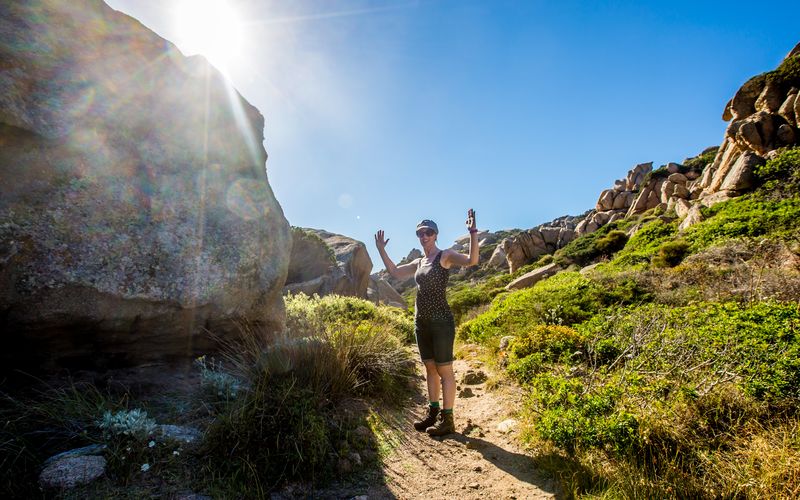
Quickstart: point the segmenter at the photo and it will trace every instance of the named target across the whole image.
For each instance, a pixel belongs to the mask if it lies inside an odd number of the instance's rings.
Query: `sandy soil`
[[[411,422],[422,413],[427,400],[424,379],[420,376],[417,381],[418,393],[414,400],[420,405],[410,411],[404,420],[396,424],[397,441],[393,450],[384,457],[380,476],[365,480],[360,487],[315,492],[321,497],[367,499],[399,498],[404,499],[426,498],[433,499],[455,498],[464,499],[527,499],[556,498],[555,482],[535,469],[532,458],[524,453],[518,445],[518,428],[512,414],[519,407],[520,391],[505,386],[489,391],[485,382],[467,384],[470,378],[479,378],[488,372],[472,351],[453,364],[460,394],[456,401],[455,416],[457,433],[443,438],[431,438],[426,434],[415,431]]]

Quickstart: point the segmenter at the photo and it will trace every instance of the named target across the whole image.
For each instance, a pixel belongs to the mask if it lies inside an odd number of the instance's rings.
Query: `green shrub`
[[[776,157],[769,160],[763,165],[757,166],[754,171],[756,179],[762,193],[770,197],[782,197],[788,195],[796,195],[800,194],[800,148],[783,149]]]
[[[677,233],[677,222],[667,222],[659,218],[652,220],[642,220],[640,229],[633,234],[623,249],[618,252],[611,263],[613,268],[622,269],[633,266],[637,266],[646,265],[662,244],[673,238]]]
[[[597,240],[595,245],[597,250],[601,255],[610,256],[623,248],[628,241],[628,237],[625,232],[618,230],[611,231],[603,237]]]
[[[797,236],[798,230],[797,220],[800,215],[800,197],[794,196],[781,199],[766,200],[750,194],[717,204],[704,210],[703,214],[706,220],[687,229],[684,235],[685,239],[690,242],[694,251],[735,238],[744,237],[756,237],[764,235],[780,238]]]
[[[639,423],[635,416],[627,412],[617,410],[616,406],[621,394],[620,388],[609,385],[598,387],[588,390],[580,380],[565,378],[550,374],[542,374],[535,377],[530,384],[531,391],[527,404],[529,409],[540,415],[534,426],[539,435],[571,453],[581,448],[605,448],[619,455],[628,453],[640,440],[638,433]]]
[[[602,250],[598,248],[598,241],[605,238],[609,233],[613,232],[620,225],[616,222],[603,226],[591,233],[582,235],[569,243],[564,247],[555,252],[553,261],[564,267],[571,264],[586,265],[590,263],[602,254]],[[614,241],[618,243],[619,236],[615,236],[607,239],[600,245],[613,246]]]
[[[536,325],[514,339],[510,347],[510,351],[513,357],[517,359],[524,358],[538,352],[542,353],[544,361],[557,362],[564,353],[570,355],[583,347],[584,338],[572,328],[558,325]]]
[[[487,312],[461,325],[458,330],[460,337],[480,342],[493,342],[505,335],[517,335],[534,324],[543,323],[550,319],[551,311],[559,311],[557,320],[568,326],[587,319],[606,305],[605,301],[609,299],[609,294],[595,282],[575,272],[563,272],[540,282],[528,289],[512,292],[505,296],[496,298]]]
[[[467,285],[465,286],[448,290],[448,302],[453,313],[456,324],[459,324],[468,311],[478,306],[491,303],[492,297],[485,287],[479,286]]]
[[[686,255],[691,245],[686,240],[673,240],[665,243],[659,247],[657,255],[652,260],[653,265],[657,267],[673,267],[679,264]]]
[[[412,315],[407,312],[397,308],[386,306],[377,306],[371,302],[359,298],[334,295],[319,297],[315,296],[311,297],[301,294],[290,294],[284,297],[287,317],[286,322],[287,329],[293,332],[331,332],[343,329],[353,329],[366,322],[382,329],[400,339],[407,342],[414,342],[414,328]]]

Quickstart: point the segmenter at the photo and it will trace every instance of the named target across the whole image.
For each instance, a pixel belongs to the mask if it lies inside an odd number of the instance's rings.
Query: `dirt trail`
[[[414,430],[411,423],[415,415],[410,411],[406,419],[397,425],[399,444],[383,459],[382,484],[371,484],[359,493],[369,499],[386,498],[412,499],[416,498],[503,499],[535,499],[555,497],[555,482],[536,470],[531,457],[524,454],[516,444],[518,428],[511,417],[520,400],[518,392],[505,386],[488,392],[485,381],[470,381],[487,371],[471,352],[466,359],[455,360],[454,367],[460,395],[456,402],[455,413],[457,434],[435,439]],[[419,405],[413,412],[421,411],[427,399],[424,381],[421,376],[418,381],[418,394],[415,400]],[[365,498],[354,494],[351,498]]]

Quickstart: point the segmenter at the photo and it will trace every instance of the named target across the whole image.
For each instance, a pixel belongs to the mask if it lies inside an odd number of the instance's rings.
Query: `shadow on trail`
[[[539,472],[536,461],[533,457],[520,453],[509,451],[485,439],[469,435],[474,427],[468,426],[464,433],[455,433],[439,438],[430,438],[441,441],[455,441],[463,444],[466,448],[478,451],[486,461],[521,481],[532,485],[551,493],[552,483],[543,473]]]

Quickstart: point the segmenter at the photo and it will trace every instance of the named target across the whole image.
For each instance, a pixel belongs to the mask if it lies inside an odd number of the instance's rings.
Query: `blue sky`
[[[776,1],[763,8],[749,2],[396,1],[234,1],[229,2],[245,24],[241,27],[242,49],[226,71],[237,90],[266,116],[265,139],[269,180],[290,224],[342,233],[367,243],[376,270],[383,267],[374,247],[373,233],[381,227],[390,239],[389,254],[396,262],[418,244],[413,227],[422,218],[432,218],[440,225],[440,248],[465,233],[463,222],[468,208],[475,208],[480,229],[529,228],[564,214],[577,214],[593,207],[600,192],[638,163],[679,161],[721,141],[726,125],[720,118],[725,103],[748,77],[774,68],[799,40],[800,2]],[[172,4],[164,0],[108,0],[110,6],[127,13],[181,47]]]

